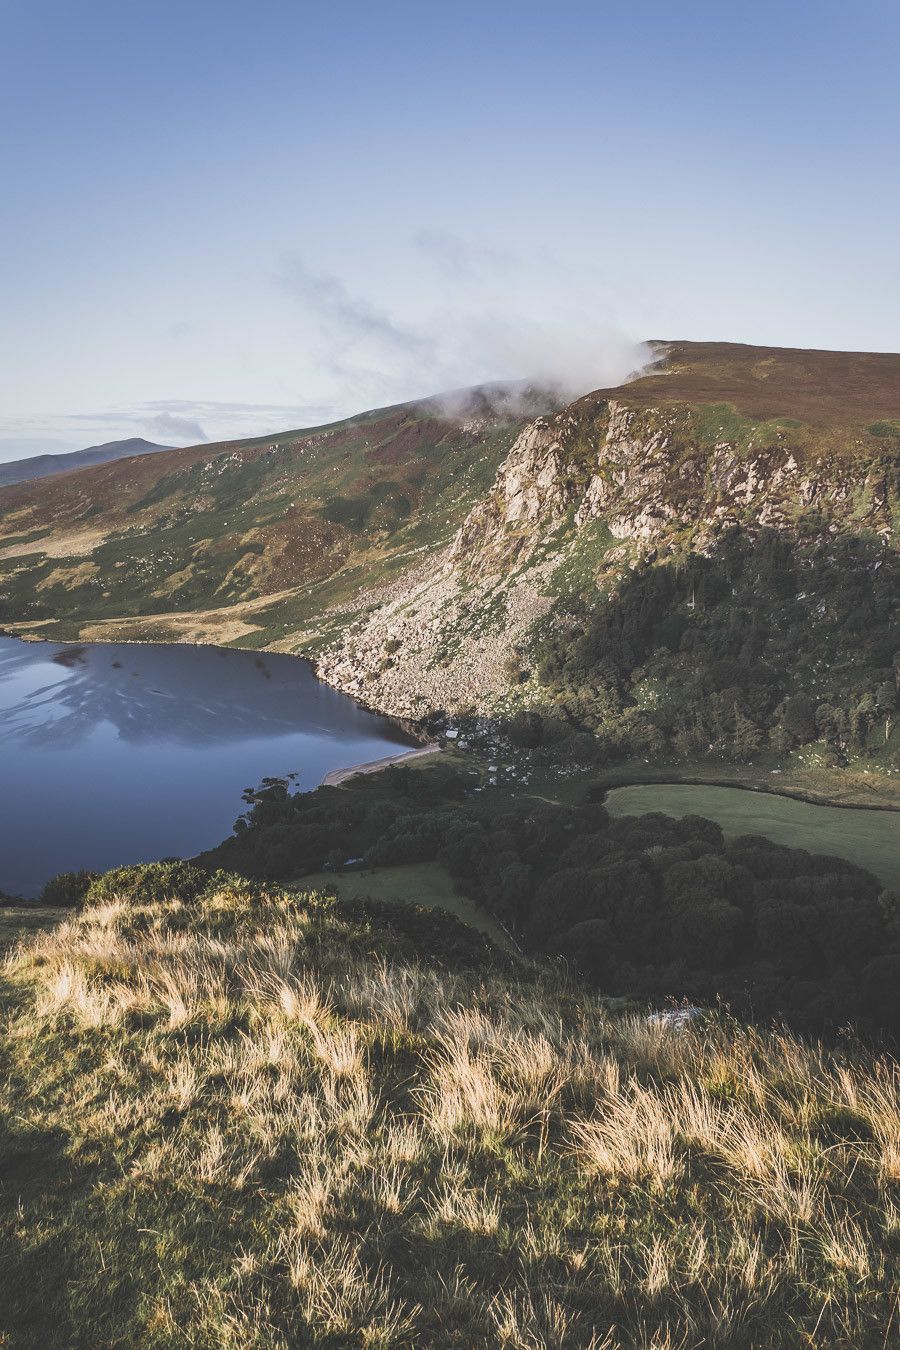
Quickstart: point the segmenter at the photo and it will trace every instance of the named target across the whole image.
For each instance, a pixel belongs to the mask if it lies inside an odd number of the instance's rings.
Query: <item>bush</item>
[[[142,903],[154,903],[174,897],[186,902],[196,901],[209,887],[212,878],[210,873],[188,862],[174,860],[116,868],[94,879],[83,896],[86,904],[103,903],[114,899]]]
[[[80,871],[59,873],[44,884],[39,896],[39,903],[48,906],[78,906],[82,904],[90,887],[99,879],[99,873],[82,870]]]

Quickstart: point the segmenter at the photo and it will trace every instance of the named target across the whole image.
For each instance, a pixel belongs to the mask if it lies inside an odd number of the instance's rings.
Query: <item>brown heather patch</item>
[[[836,428],[860,432],[879,419],[900,419],[900,353],[856,353],[748,346],[741,344],[673,341],[657,344],[665,364],[628,385],[588,395],[579,407],[612,396],[632,406],[649,407],[673,403],[700,404],[730,404],[746,417],[762,420],[787,416],[818,429]]]
[[[35,590],[52,590],[58,586],[62,586],[64,590],[77,590],[77,586],[84,586],[100,575],[100,569],[96,563],[78,563],[73,567],[56,567],[35,586]]]

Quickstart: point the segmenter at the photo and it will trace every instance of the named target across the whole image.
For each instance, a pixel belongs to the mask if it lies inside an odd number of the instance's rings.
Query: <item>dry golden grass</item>
[[[10,1346],[121,1344],[164,1346],[500,1346],[504,1347],[887,1346],[900,1339],[895,1297],[900,1271],[900,1081],[894,1061],[836,1052],[717,1021],[677,1028],[617,1015],[548,969],[446,971],[318,899],[224,887],[191,907],[177,900],[104,904],[30,940],[6,960],[7,1019],[0,1156],[9,1179],[2,1204],[3,1265],[0,1328]]]

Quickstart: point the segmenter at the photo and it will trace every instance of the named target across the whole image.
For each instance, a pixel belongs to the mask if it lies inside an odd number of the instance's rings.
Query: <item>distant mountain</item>
[[[129,457],[163,451],[174,447],[151,443],[139,436],[89,447],[78,451],[59,454],[45,454],[6,463],[0,463],[0,487],[46,477]]]

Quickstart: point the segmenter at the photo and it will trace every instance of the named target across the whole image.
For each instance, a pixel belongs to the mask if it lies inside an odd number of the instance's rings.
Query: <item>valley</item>
[[[0,1350],[900,1350],[900,252],[897,248],[900,4],[529,4],[65,3],[0,5],[0,102],[5,100],[0,285]]]
[[[209,645],[308,657],[320,678],[367,708],[397,718],[443,746],[446,764],[477,775],[468,794],[484,808],[526,810],[533,802],[572,805],[619,783],[742,783],[820,801],[900,808],[900,552],[900,357],[675,342],[650,344],[650,364],[627,384],[566,403],[551,388],[491,386],[367,413],[331,425],[245,441],[157,452],[0,490],[0,623],[7,632],[36,640]],[[848,856],[894,883],[892,817],[848,823]],[[791,845],[828,844],[829,828],[810,833],[789,803],[771,837]],[[665,798],[665,788],[624,789],[645,810],[657,801],[723,802],[712,785]],[[760,818],[744,796],[737,811],[745,832],[756,833]]]

